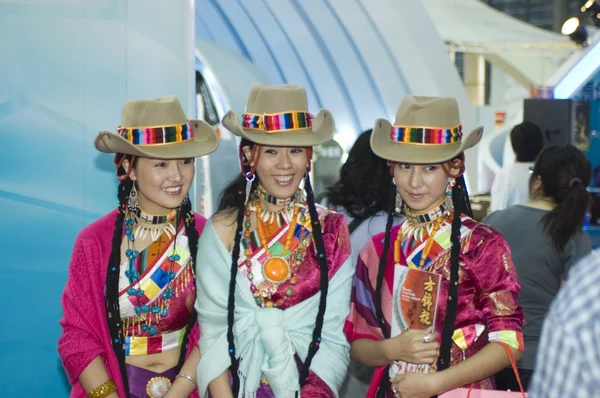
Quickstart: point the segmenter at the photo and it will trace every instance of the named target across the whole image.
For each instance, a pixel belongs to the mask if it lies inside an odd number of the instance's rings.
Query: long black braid
[[[454,332],[454,323],[456,318],[459,269],[461,245],[460,241],[461,237],[460,229],[462,225],[461,220],[462,213],[471,216],[468,195],[466,190],[464,176],[456,177],[456,183],[452,190],[452,201],[454,209],[454,216],[451,227],[451,244],[452,242],[450,261],[450,281],[447,305],[441,342],[437,364],[437,370],[441,371],[450,367],[450,358],[452,343],[452,336]]]
[[[313,239],[316,250],[317,260],[320,270],[320,289],[321,293],[318,311],[312,337],[307,356],[304,362],[302,370],[300,374],[300,389],[306,384],[309,375],[309,371],[312,360],[319,349],[321,341],[321,336],[326,308],[329,279],[328,274],[328,263],[322,233],[321,226],[315,204],[314,194],[310,180],[310,176],[307,172],[305,179],[305,188],[309,213],[312,224]]]
[[[384,278],[386,265],[391,239],[391,233],[395,212],[395,201],[397,193],[396,185],[390,184],[390,188],[387,213],[388,213],[385,234],[383,251],[380,258],[377,277],[375,296],[375,304],[377,319],[383,335],[385,339],[390,337],[386,330],[385,320],[382,308],[382,296],[381,292]],[[389,377],[384,376],[381,380],[377,394],[377,397],[386,398],[386,392],[390,385]],[[389,366],[385,369],[387,374]]]
[[[128,386],[128,379],[125,362],[125,354],[123,348],[124,339],[120,316],[119,295],[119,274],[121,259],[121,247],[123,231],[123,224],[126,216],[128,196],[134,184],[131,179],[127,178],[120,182],[118,189],[118,197],[119,203],[113,236],[106,280],[106,304],[107,320],[113,348],[119,364],[119,368],[125,391],[126,397],[130,397]],[[184,219],[191,257],[191,267],[193,268],[197,254],[197,247],[199,236],[196,227],[195,219],[190,202],[186,201],[182,206],[180,213]],[[196,311],[191,311],[183,341],[178,362],[177,369],[182,367],[185,361],[189,334],[196,323],[197,317]],[[136,161],[131,155],[117,155],[115,159],[127,159],[135,165]],[[126,172],[117,161],[118,167],[117,176],[123,176]]]
[[[242,177],[237,179],[237,190],[235,198],[235,202],[237,210],[236,223],[236,229],[232,254],[232,259],[230,271],[229,291],[227,309],[227,331],[228,351],[231,361],[231,373],[233,381],[232,388],[232,392],[234,397],[238,396],[240,385],[238,370],[239,365],[236,358],[234,336],[233,330],[234,322],[235,298],[236,279],[237,275],[241,240],[243,233],[243,225],[245,209],[246,179]],[[258,177],[252,183],[249,195],[251,195],[258,185]]]
[[[196,225],[194,211],[193,213],[191,202],[187,200],[182,204],[180,213],[184,220],[185,224],[185,232],[188,239],[188,244],[191,256],[190,264],[189,265],[190,269],[194,270],[196,261],[199,236]],[[189,335],[191,331],[196,324],[197,320],[197,311],[192,310],[189,317],[181,348],[180,355],[177,366],[178,371],[182,367],[186,359],[187,348],[188,344]]]

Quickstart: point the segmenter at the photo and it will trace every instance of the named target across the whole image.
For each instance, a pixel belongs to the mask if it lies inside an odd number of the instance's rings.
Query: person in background
[[[515,163],[504,166],[495,178],[491,190],[491,199],[490,212],[504,209],[517,204],[521,204],[529,200],[529,169],[540,152],[544,145],[543,135],[541,129],[535,124],[527,121],[515,126],[511,131],[510,138],[512,147],[516,157]]]
[[[352,252],[351,256],[353,265],[357,262],[359,253],[366,242],[376,235],[385,231],[387,216],[387,210],[392,200],[389,194],[390,171],[387,161],[377,156],[372,150],[370,144],[372,128],[362,133],[356,140],[348,155],[347,159],[340,171],[340,177],[338,181],[327,189],[325,200],[329,207],[339,213],[344,215],[349,225]],[[341,398],[362,398],[366,396],[373,373],[372,368],[366,367],[355,361],[351,361],[349,372],[340,392]],[[394,212],[393,226],[398,224],[405,218],[399,215],[401,210],[398,205]]]
[[[600,357],[600,288],[600,250],[596,250],[578,262],[569,273],[568,283],[560,291],[550,307],[543,325],[536,361],[537,366],[532,378],[528,394],[528,398],[580,398],[597,397],[600,390],[600,369],[597,362]]]
[[[531,200],[521,205],[517,205],[491,214],[482,221],[501,233],[509,245],[521,287],[519,304],[524,310],[526,322],[523,329],[525,348],[523,356],[518,364],[521,381],[526,389],[532,376],[544,318],[554,298],[567,277],[567,273],[572,265],[591,251],[591,241],[588,235],[582,231],[585,214],[590,204],[590,196],[586,189],[591,180],[592,171],[590,163],[583,153],[572,145],[564,147],[551,146],[544,149],[537,158],[530,177]],[[497,374],[496,383],[498,389],[517,391],[519,387],[512,368],[507,368]]]

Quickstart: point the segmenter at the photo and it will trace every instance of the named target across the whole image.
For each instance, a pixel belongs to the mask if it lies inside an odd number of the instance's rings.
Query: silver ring
[[[423,338],[423,340],[425,343],[429,343],[431,341],[431,337],[430,335],[426,335]]]

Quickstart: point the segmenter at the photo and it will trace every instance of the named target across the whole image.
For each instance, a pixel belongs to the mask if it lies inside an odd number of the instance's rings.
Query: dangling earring
[[[136,212],[139,206],[138,199],[138,194],[136,188],[135,182],[134,182],[129,194],[128,199],[128,210],[131,212]]]
[[[394,210],[396,214],[401,214],[402,210],[403,202],[401,197],[396,186],[395,179],[392,180],[392,181],[395,187],[396,194],[395,199],[395,206]]]
[[[452,199],[453,191],[453,187],[454,187],[456,183],[455,179],[452,179],[448,182],[446,192],[445,192],[447,199]]]
[[[245,198],[245,203],[247,203],[248,202],[252,186],[253,183],[255,178],[255,174],[251,172],[245,174],[246,183]]]

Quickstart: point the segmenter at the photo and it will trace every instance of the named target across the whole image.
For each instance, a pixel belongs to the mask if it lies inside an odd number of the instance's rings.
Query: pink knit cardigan
[[[67,282],[62,297],[63,316],[60,321],[62,332],[58,345],[59,354],[69,380],[73,386],[70,397],[85,398],[86,394],[78,380],[81,373],[95,357],[101,356],[110,378],[115,381],[120,398],[126,396],[117,358],[113,350],[106,317],[105,302],[105,282],[117,212],[115,210],[84,228],[76,239],[70,264]],[[198,328],[196,324],[189,335],[187,355],[198,344],[199,334]],[[198,234],[202,232],[207,219],[195,213],[195,218]],[[197,396],[195,391],[190,397]]]

